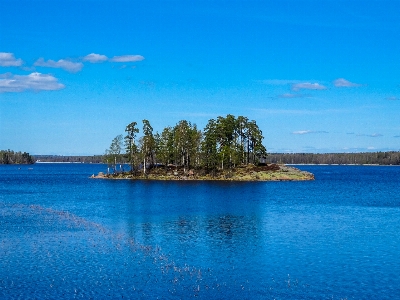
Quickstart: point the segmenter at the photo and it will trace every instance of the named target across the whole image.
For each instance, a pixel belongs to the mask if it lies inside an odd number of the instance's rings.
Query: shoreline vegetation
[[[131,172],[120,172],[105,174],[101,172],[97,175],[93,175],[89,178],[100,179],[117,179],[140,180],[158,180],[162,181],[177,180],[206,181],[300,181],[313,180],[315,179],[313,174],[296,168],[283,165],[272,164],[268,165],[260,165],[256,166],[251,164],[241,166],[228,170],[219,170],[213,173],[207,173],[204,169],[188,170],[186,173],[183,169],[176,166],[161,166],[150,170],[146,173],[141,172],[136,174]]]
[[[35,161],[34,157],[32,157],[29,153],[25,152],[17,152],[7,149],[9,150],[0,150],[0,164],[33,164]]]

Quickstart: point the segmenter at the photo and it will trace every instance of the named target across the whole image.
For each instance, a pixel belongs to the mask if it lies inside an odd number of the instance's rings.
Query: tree
[[[191,130],[191,144],[192,142],[191,151],[191,155],[190,153],[191,158],[192,166],[196,167],[200,166],[202,143],[203,135],[201,130],[198,130],[196,124],[194,124]]]
[[[235,154],[234,151],[235,151],[234,147],[236,121],[234,116],[229,114],[226,118],[218,117],[217,122],[217,133],[219,146],[220,160],[221,164],[221,168],[224,169],[224,164],[228,164],[229,168],[233,167],[232,166],[232,159]]]
[[[254,120],[249,122],[248,123],[248,141],[249,145],[248,150],[249,154],[251,150],[252,162],[256,163],[258,158],[263,157],[261,156],[266,156],[267,154],[266,148],[265,148],[262,143],[263,135],[262,137],[262,132],[259,128]]]
[[[191,168],[199,164],[200,157],[199,153],[201,149],[201,137],[202,139],[201,131],[197,130],[197,126],[195,124],[193,125],[189,122],[185,120],[180,120],[173,129],[173,144],[175,164],[183,166],[185,172]]]
[[[151,123],[147,120],[145,119],[141,122],[143,122],[143,133],[144,135],[141,140],[141,151],[143,159],[143,171],[145,175],[146,173],[146,165],[152,166],[154,163],[155,141],[153,134],[153,129],[150,124]]]
[[[177,164],[184,166],[184,172],[189,168],[190,162],[191,139],[190,133],[191,129],[191,124],[185,120],[181,120],[174,128],[174,147],[176,151]]]
[[[217,124],[214,119],[210,119],[207,124],[204,130],[202,145],[203,159],[203,164],[207,170],[211,170],[214,174],[217,168],[218,160],[217,137]]]
[[[137,123],[136,122],[132,122],[126,126],[125,132],[127,132],[127,134],[125,137],[125,142],[126,152],[129,156],[128,160],[129,160],[131,167],[131,173],[133,172],[135,164],[135,159],[137,151],[137,147],[135,142],[136,134],[140,132],[138,128],[136,128]]]
[[[157,160],[161,162],[165,165],[167,165],[170,163],[174,162],[174,133],[173,129],[169,126],[165,128],[164,128],[161,134],[156,133],[158,134],[155,135],[156,143],[156,156]]]
[[[112,141],[110,147],[105,152],[105,156],[107,163],[112,165],[114,172],[118,171],[117,170],[116,168],[117,162],[121,162],[121,155],[122,147],[123,135],[121,134],[122,135],[117,135]]]
[[[0,164],[33,164],[35,159],[26,152],[15,152],[11,150],[7,149],[9,150],[0,150]]]
[[[243,164],[247,163],[246,157],[245,144],[247,139],[245,138],[247,137],[246,132],[248,128],[248,119],[247,117],[239,116],[236,121],[237,122],[236,127],[236,133],[239,140],[236,143],[237,152],[238,156],[238,163]]]

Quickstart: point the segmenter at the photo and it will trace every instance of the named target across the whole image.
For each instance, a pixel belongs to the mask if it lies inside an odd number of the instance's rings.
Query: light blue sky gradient
[[[229,114],[246,116],[257,121],[265,137],[265,145],[269,152],[352,152],[400,150],[400,1],[301,1],[83,1],[1,0],[0,5],[0,148],[39,154],[83,155],[102,154],[116,135],[123,133],[126,125],[133,121],[148,119],[156,132],[185,118],[203,129],[209,119]]]

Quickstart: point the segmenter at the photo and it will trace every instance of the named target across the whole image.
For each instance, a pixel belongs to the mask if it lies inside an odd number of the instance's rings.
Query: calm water
[[[38,164],[31,166],[0,166],[0,299],[31,298],[112,298],[175,299],[196,297],[210,299],[390,299],[400,294],[400,167],[354,166],[298,166],[317,175],[313,182],[259,182],[239,183],[217,182],[162,182],[94,180],[87,177],[107,168],[103,165],[73,164]]]

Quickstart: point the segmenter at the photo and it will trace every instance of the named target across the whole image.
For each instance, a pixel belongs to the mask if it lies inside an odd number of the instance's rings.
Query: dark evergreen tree
[[[131,123],[127,125],[125,131],[127,134],[125,137],[125,145],[126,153],[128,156],[128,160],[130,163],[131,174],[135,169],[137,152],[138,152],[137,146],[135,140],[137,132],[138,134],[140,130],[136,127],[137,123],[135,122],[131,122]]]

